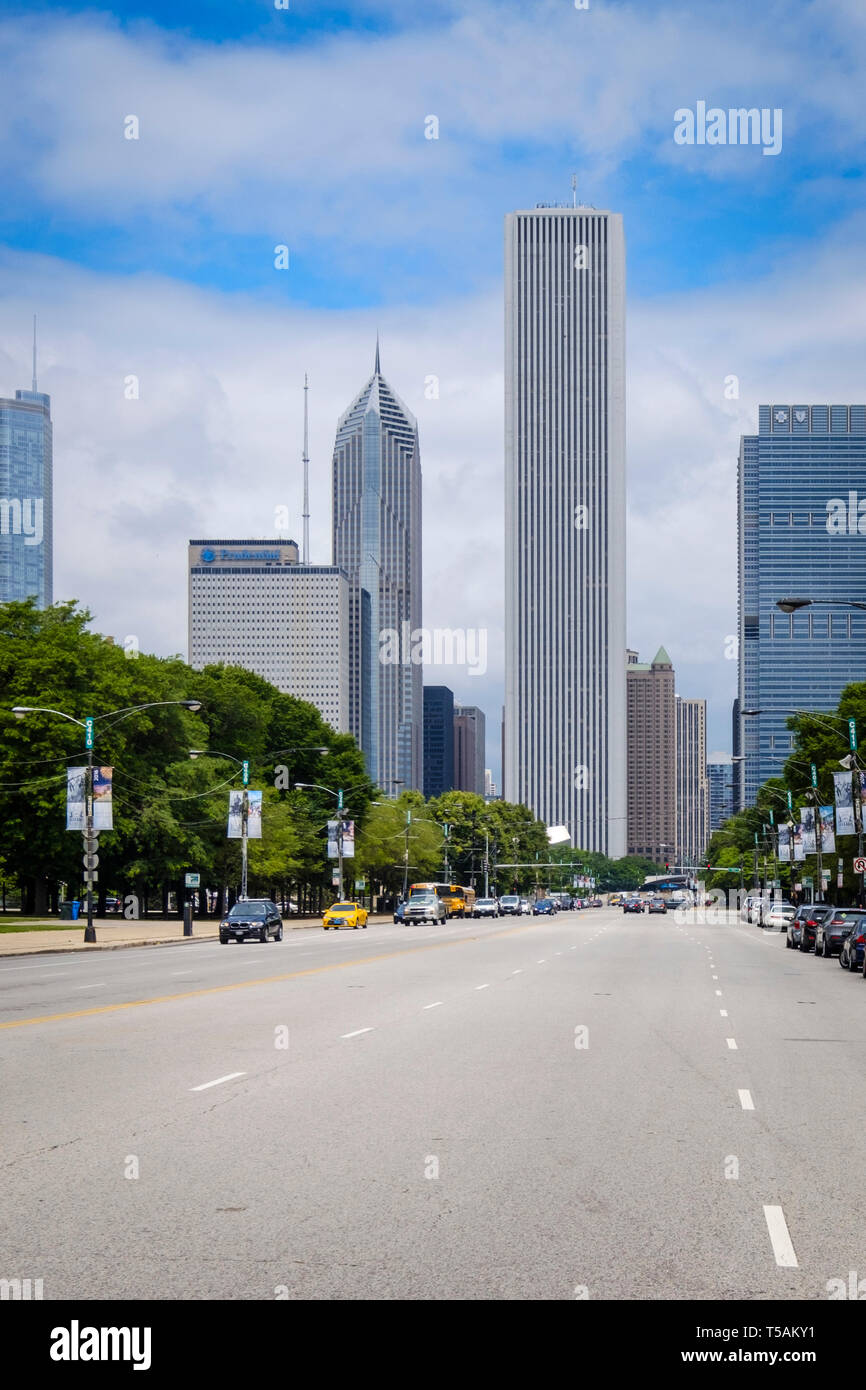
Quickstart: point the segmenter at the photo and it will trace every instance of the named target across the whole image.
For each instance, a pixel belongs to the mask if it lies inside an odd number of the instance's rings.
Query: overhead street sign
[[[855,873],[866,873],[866,857],[855,857],[853,861],[853,868]]]

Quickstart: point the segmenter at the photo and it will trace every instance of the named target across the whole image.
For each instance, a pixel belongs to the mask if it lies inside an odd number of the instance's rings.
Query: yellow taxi
[[[332,927],[336,929],[343,927],[350,927],[354,929],[367,928],[368,911],[362,907],[359,903],[350,901],[342,901],[332,904],[326,911],[323,918],[323,928],[327,930]]]

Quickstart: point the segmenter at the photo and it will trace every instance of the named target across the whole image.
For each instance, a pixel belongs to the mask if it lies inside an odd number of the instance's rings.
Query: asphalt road
[[[866,1107],[861,1067],[866,1039],[866,983],[830,962],[784,950],[784,936],[731,922],[723,926],[592,910],[545,918],[333,933],[297,932],[277,943],[222,947],[214,943],[0,962],[0,1061],[4,1118],[0,1138],[4,1218],[1,1278],[43,1278],[44,1298],[759,1299],[828,1298],[828,1280],[866,1277],[866,1199],[860,1179]]]

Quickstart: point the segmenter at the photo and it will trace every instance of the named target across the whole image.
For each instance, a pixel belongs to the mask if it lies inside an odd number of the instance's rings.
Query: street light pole
[[[194,713],[201,709],[201,702],[196,700],[173,700],[169,701],[148,702],[107,712],[101,715],[79,719],[64,712],[47,707],[13,706],[12,713],[18,720],[23,719],[29,714],[43,713],[55,715],[75,724],[85,730],[85,745],[88,759],[86,773],[85,798],[85,837],[88,843],[87,858],[91,859],[91,846],[94,840],[93,817],[93,745],[97,720],[111,719],[114,724],[132,715],[149,709],[170,706],[181,706]],[[87,865],[87,922],[84,939],[86,944],[95,944],[96,940],[93,918],[93,897],[92,890],[94,869]]]

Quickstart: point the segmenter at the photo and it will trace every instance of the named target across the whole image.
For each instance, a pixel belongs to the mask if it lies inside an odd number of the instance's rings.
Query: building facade
[[[478,707],[455,705],[454,714],[454,788],[483,796],[485,792],[485,765],[486,717]]]
[[[423,790],[425,797],[439,796],[454,788],[454,699],[452,690],[443,686],[425,686],[423,693],[424,722],[423,733]]]
[[[37,391],[35,379],[31,391],[17,390],[14,398],[0,398],[0,602],[20,601],[33,596],[41,609],[53,604],[53,436],[49,395]]]
[[[707,759],[707,778],[709,793],[709,829],[710,835],[721,827],[734,813],[734,764],[728,754],[714,754]]]
[[[506,679],[503,796],[528,805],[545,824],[567,826],[574,846],[619,857],[626,848],[625,546],[625,252],[621,215],[587,208],[540,207],[507,215],[505,234],[505,663]]]
[[[702,699],[689,699],[676,696],[677,752],[677,795],[676,806],[677,826],[675,858],[678,866],[697,867],[704,856],[709,836],[709,789],[707,779],[706,722],[706,701]]]
[[[350,589],[349,692],[350,729],[364,752],[368,773],[387,796],[408,788],[421,789],[423,778],[423,676],[421,664],[413,659],[412,631],[421,627],[421,473],[417,422],[382,376],[377,343],[374,372],[338,423],[333,459],[333,563],[348,575]]]
[[[630,652],[627,666],[628,742],[628,854],[646,857],[657,863],[671,861],[676,847],[677,825],[677,724],[674,672],[670,658],[662,646],[650,664],[639,663]]]
[[[760,405],[758,434],[741,438],[738,487],[739,630],[739,747],[744,759],[738,781],[738,804],[753,805],[762,782],[779,774],[792,749],[792,734],[787,728],[788,710],[832,711],[846,683],[862,680],[866,664],[866,613],[847,608],[845,600],[865,601],[864,568],[866,525],[866,405]],[[780,611],[776,601],[791,597],[812,599],[813,604],[789,615]]]
[[[283,692],[312,703],[336,732],[349,732],[349,587],[347,577],[336,567],[298,564],[298,546],[292,541],[201,539],[189,542],[189,662],[196,670],[217,662],[240,666],[263,677]]]

